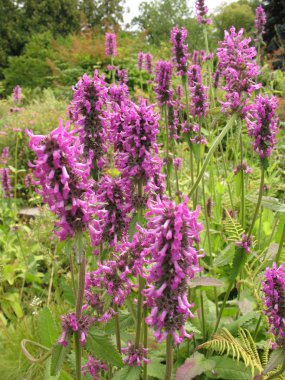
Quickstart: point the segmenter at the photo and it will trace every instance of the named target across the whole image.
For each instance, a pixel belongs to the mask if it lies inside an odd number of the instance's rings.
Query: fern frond
[[[213,339],[197,347],[197,349],[205,348],[216,352],[220,355],[226,354],[228,357],[231,356],[238,361],[242,360],[246,366],[246,367],[250,367],[253,378],[255,370],[256,368],[260,374],[263,370],[258,354],[257,349],[252,338],[249,338],[249,332],[244,330],[240,329],[240,335],[241,341],[232,336],[230,332],[226,328],[222,328],[221,333],[213,335]]]
[[[242,240],[241,239],[241,237],[244,232],[244,230],[240,223],[228,214],[226,220],[223,222],[224,228],[228,241],[236,243],[235,242]]]
[[[261,358],[262,367],[265,368],[268,362],[269,358],[269,352],[270,348],[268,344],[265,349],[263,351]]]

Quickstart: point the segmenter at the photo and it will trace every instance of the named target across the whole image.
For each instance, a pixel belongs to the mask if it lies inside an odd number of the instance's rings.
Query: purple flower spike
[[[84,376],[87,376],[89,374],[92,376],[93,380],[98,380],[101,378],[101,374],[102,370],[106,372],[108,371],[108,369],[107,365],[103,362],[99,360],[96,360],[93,356],[89,355],[86,364],[82,366],[82,372]]]
[[[203,226],[197,221],[199,212],[199,208],[195,212],[190,212],[187,206],[187,199],[177,205],[172,201],[166,199],[162,201],[159,198],[156,203],[150,203],[149,206],[150,211],[146,214],[148,221],[148,231],[151,241],[148,248],[154,262],[148,278],[148,288],[143,292],[151,309],[151,313],[146,319],[146,323],[154,327],[154,335],[158,342],[162,342],[166,338],[168,334],[172,335],[175,344],[181,343],[185,337],[191,338],[185,330],[185,324],[188,318],[194,316],[189,309],[193,306],[187,301],[188,281],[194,277],[195,273],[201,270],[198,264],[199,255],[194,247],[194,243],[199,241],[199,233]]]
[[[120,69],[122,70],[118,70],[118,75],[119,81],[121,85],[126,85],[128,81],[128,70],[126,69]]]
[[[146,70],[148,74],[152,74],[153,72],[153,57],[151,53],[146,53],[145,56],[145,70]]]
[[[171,99],[172,101],[173,92],[171,88],[172,66],[171,62],[167,61],[158,61],[156,65],[156,73],[155,82],[156,84],[154,88],[159,105],[163,105],[167,104]]]
[[[43,201],[49,205],[51,211],[59,217],[59,221],[55,223],[58,228],[57,234],[61,240],[65,240],[69,236],[73,237],[77,232],[80,233],[92,225],[93,207],[94,202],[93,181],[89,180],[90,167],[89,163],[81,163],[79,160],[83,153],[82,146],[77,138],[68,130],[69,124],[64,128],[62,120],[60,120],[59,126],[48,135],[35,135],[30,131],[26,131],[30,139],[29,146],[36,154],[36,158],[33,164],[29,164],[34,170],[34,175],[38,180],[34,183],[42,188],[35,190],[43,197]]]
[[[111,247],[117,244],[127,232],[129,220],[130,219],[128,215],[131,209],[131,205],[127,202],[127,193],[129,189],[129,185],[126,180],[123,180],[119,178],[112,178],[106,175],[101,178],[101,179],[98,185],[96,193],[96,203],[99,203],[96,207],[95,213],[99,219],[94,221],[96,233],[93,234],[93,245],[96,246],[106,241]],[[98,233],[99,230],[102,233]]]
[[[253,244],[253,240],[252,237],[248,237],[244,232],[242,235],[241,241],[237,242],[236,241],[236,246],[243,249],[247,254],[249,254]]]
[[[146,358],[148,351],[147,349],[140,346],[137,349],[134,344],[129,341],[127,346],[126,348],[122,348],[122,353],[126,356],[123,360],[123,363],[128,365],[132,367],[133,366],[142,366],[143,364],[147,364],[151,361],[150,360]]]
[[[199,65],[191,65],[188,72],[188,81],[191,94],[190,112],[193,117],[197,117],[202,118],[200,117],[206,116],[207,110],[209,105],[207,93],[208,88],[203,85],[202,82],[201,69]]]
[[[261,84],[255,84],[255,80],[259,74],[259,68],[254,59],[257,53],[255,47],[250,47],[250,38],[243,38],[243,28],[237,34],[234,27],[230,27],[230,32],[225,31],[225,36],[223,41],[219,42],[219,47],[217,50],[217,55],[219,60],[218,67],[220,74],[225,80],[225,85],[223,88],[226,92],[226,102],[221,103],[223,104],[222,111],[239,112],[242,116],[244,113],[244,107],[246,104],[248,98],[253,91],[260,88]]]
[[[212,19],[208,18],[208,8],[209,7],[205,6],[205,1],[203,0],[196,0],[195,3],[196,10],[198,23],[201,24],[211,24],[211,20]]]
[[[265,309],[265,313],[268,319],[270,327],[270,332],[275,336],[277,345],[284,349],[285,349],[285,281],[285,268],[282,263],[278,268],[276,263],[273,263],[272,268],[266,268],[264,276],[264,280],[262,283],[262,289],[263,295],[262,299],[264,304]]]
[[[186,29],[182,27],[180,30],[177,26],[172,29],[171,33],[172,51],[173,58],[172,59],[175,63],[176,64],[177,72],[178,75],[182,76],[186,75],[187,71],[187,62],[189,58],[190,54],[188,52],[188,45],[186,42],[188,33]]]
[[[112,33],[105,33],[105,53],[108,57],[109,56],[115,57],[117,54],[117,47],[116,34]]]
[[[68,337],[70,337],[74,332],[78,332],[80,337],[80,343],[83,347],[85,345],[88,332],[90,328],[94,322],[95,319],[90,317],[87,315],[82,315],[78,321],[76,318],[75,313],[71,313],[61,316],[62,324],[62,333],[58,341],[58,343],[66,347],[68,344]]]
[[[8,168],[1,168],[0,171],[1,182],[3,195],[4,198],[10,198],[13,196],[12,191],[11,181],[10,176],[10,169]]]
[[[87,159],[91,159],[95,168],[102,168],[105,162],[103,155],[106,153],[107,149],[106,143],[108,130],[108,112],[106,111],[107,103],[107,96],[108,90],[103,75],[100,79],[96,70],[92,79],[85,73],[74,88],[74,94],[70,110],[71,118],[78,130],[81,144],[84,146],[84,154]]]
[[[18,84],[13,90],[13,100],[15,104],[21,103],[20,102],[22,98],[22,90],[20,86]]]
[[[139,71],[141,71],[143,68],[143,66],[145,55],[143,52],[139,52],[137,56],[137,66]]]
[[[9,153],[9,147],[4,147],[1,154],[0,159],[0,164],[4,166],[6,166],[8,163],[10,154]]]
[[[266,19],[266,15],[264,10],[262,6],[261,5],[256,8],[255,21],[255,32],[256,37],[255,41],[258,42],[262,40],[262,34],[266,33],[265,32]]]
[[[250,106],[246,117],[248,133],[254,140],[252,143],[254,149],[259,156],[263,160],[269,157],[275,145],[276,141],[276,136],[278,129],[278,118],[276,114],[277,105],[277,97],[272,97],[259,95],[255,98],[255,102]]]

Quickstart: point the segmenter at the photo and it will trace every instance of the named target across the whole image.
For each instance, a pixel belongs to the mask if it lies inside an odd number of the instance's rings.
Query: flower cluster
[[[12,97],[13,95],[13,100],[15,104],[20,103],[20,102],[22,98],[22,90],[20,86],[18,84],[13,90]]]
[[[74,93],[70,108],[71,118],[77,128],[80,140],[84,147],[85,158],[93,160],[93,166],[101,169],[105,163],[103,155],[107,149],[106,145],[108,122],[108,114],[106,110],[107,102],[107,96],[108,90],[103,77],[99,78],[97,70],[95,70],[93,78],[91,78],[85,73],[74,88]]]
[[[251,248],[253,244],[253,240],[251,236],[249,237],[244,233],[243,232],[241,239],[241,241],[235,243],[238,248],[242,248],[247,254],[250,253]]]
[[[204,50],[198,50],[200,51],[194,50],[193,51],[191,59],[193,65],[201,65],[208,60],[212,59],[214,55],[212,54],[214,53],[208,53]]]
[[[172,101],[173,93],[173,92],[171,88],[172,66],[171,62],[167,61],[163,61],[161,60],[157,62],[156,67],[156,71],[155,82],[154,91],[156,94],[157,99],[159,104],[163,105],[167,104],[171,99]]]
[[[105,33],[105,53],[108,57],[109,56],[115,57],[117,54],[117,47],[116,34],[112,33]]]
[[[4,147],[1,154],[0,159],[0,164],[4,166],[6,166],[8,164],[9,158],[9,147]]]
[[[250,106],[246,117],[248,133],[254,140],[252,144],[256,152],[260,157],[263,160],[269,157],[275,145],[276,141],[276,136],[278,129],[277,127],[278,123],[278,118],[276,114],[277,104],[278,106],[276,97],[273,97],[258,95],[255,99],[254,103]]]
[[[149,351],[141,346],[140,345],[137,349],[134,344],[129,341],[127,346],[126,348],[122,348],[122,353],[126,356],[123,360],[123,363],[128,365],[132,367],[134,365],[139,367],[140,366],[144,364],[147,364],[151,361],[146,357],[148,352]]]
[[[80,337],[80,343],[83,347],[85,345],[87,336],[90,328],[94,322],[95,319],[87,315],[81,315],[81,316],[77,321],[75,313],[68,313],[68,314],[61,316],[62,328],[62,333],[58,341],[58,343],[64,346],[68,345],[69,338],[74,332],[78,332],[78,333]]]
[[[191,213],[187,206],[187,199],[177,205],[172,201],[166,199],[162,201],[158,199],[158,201],[149,205],[150,211],[145,214],[148,219],[148,233],[151,236],[152,240],[147,249],[151,252],[154,262],[148,278],[148,288],[143,292],[151,309],[151,313],[146,319],[147,324],[153,326],[155,330],[154,334],[158,342],[162,342],[168,334],[172,335],[175,344],[181,343],[185,337],[190,337],[185,330],[185,324],[188,318],[193,316],[190,310],[191,304],[187,301],[188,282],[200,269],[198,263],[199,256],[193,244],[199,240],[199,233],[203,226],[197,221],[199,209]]]
[[[248,174],[252,173],[252,168],[249,167],[245,161],[242,161],[244,162],[238,164],[233,170],[234,175],[236,175],[241,171],[242,171],[246,174]]]
[[[12,189],[10,175],[10,169],[8,168],[1,168],[0,171],[1,182],[2,190],[4,198],[9,198],[13,196],[12,193]]]
[[[103,362],[99,360],[96,360],[93,356],[89,355],[86,364],[82,366],[82,372],[84,376],[88,375],[89,374],[92,376],[93,380],[98,380],[101,378],[102,370],[107,372],[109,370],[108,369],[107,365]]]
[[[140,72],[143,68],[144,56],[144,52],[139,52],[137,56],[137,65],[139,71],[140,69]]]
[[[188,81],[191,94],[190,112],[193,117],[198,117],[200,118],[206,115],[207,109],[209,105],[207,92],[208,88],[204,86],[202,82],[201,67],[198,65],[190,65],[188,73]]]
[[[122,174],[123,178],[129,178],[136,182],[142,180],[145,184],[156,172],[156,161],[159,159],[152,156],[158,153],[158,148],[156,142],[156,136],[158,132],[158,117],[155,113],[152,105],[148,105],[146,100],[143,99],[138,107],[134,104],[125,108],[123,128],[122,132],[119,134],[123,141],[121,150],[117,155],[117,165]]]
[[[199,24],[211,24],[211,21],[209,17],[208,19],[208,8],[209,7],[205,6],[205,1],[203,0],[196,0],[195,3],[196,10],[197,14],[197,19]]]
[[[98,219],[93,222],[96,226],[93,236],[93,244],[96,246],[104,242],[108,242],[109,246],[113,246],[117,244],[127,232],[129,220],[128,214],[131,210],[131,206],[127,200],[127,191],[129,187],[128,181],[104,175],[100,180],[97,186],[96,197],[96,202],[97,204],[95,213]]]
[[[146,71],[146,72],[150,74],[152,74],[153,58],[151,53],[149,53],[139,52],[137,58],[137,64],[138,70],[142,71],[144,67]]]
[[[120,69],[122,70],[118,70],[117,75],[118,73],[118,78],[121,85],[126,85],[128,81],[128,70],[126,69]]]
[[[43,201],[48,204],[50,208],[60,219],[55,225],[60,228],[57,232],[58,236],[63,240],[70,236],[74,236],[77,232],[81,232],[89,227],[92,223],[94,196],[92,188],[93,182],[88,179],[90,165],[87,163],[81,163],[79,160],[82,155],[82,147],[78,139],[68,130],[69,123],[65,128],[61,120],[59,126],[48,135],[35,135],[30,131],[26,131],[30,138],[29,147],[36,153],[37,159],[29,165],[34,168],[34,174],[38,181],[34,184],[42,187],[36,191],[43,197]]]
[[[262,38],[262,34],[266,33],[265,32],[266,19],[266,15],[264,10],[262,6],[261,5],[256,8],[255,21],[255,30],[256,40],[254,41],[259,42]]]
[[[243,109],[247,99],[252,92],[257,89],[260,88],[261,84],[255,84],[255,81],[259,73],[259,68],[254,59],[256,55],[256,51],[255,47],[250,47],[250,38],[243,38],[243,28],[237,34],[234,27],[230,27],[230,32],[225,31],[224,41],[219,42],[219,47],[217,50],[217,55],[219,60],[218,69],[221,77],[225,79],[225,85],[223,88],[226,92],[226,102],[222,102],[222,111],[240,112],[243,116]]]
[[[285,349],[285,268],[282,263],[278,268],[276,263],[273,263],[272,268],[266,268],[264,276],[265,278],[262,283],[263,301],[265,308],[265,314],[267,315],[270,327],[270,332],[273,333],[276,338],[277,345]]]
[[[183,28],[179,29],[177,26],[172,29],[171,33],[172,51],[173,58],[172,58],[176,65],[178,75],[182,76],[186,75],[187,71],[187,62],[189,58],[190,54],[188,52],[188,45],[186,42],[188,33],[186,28],[181,27]]]

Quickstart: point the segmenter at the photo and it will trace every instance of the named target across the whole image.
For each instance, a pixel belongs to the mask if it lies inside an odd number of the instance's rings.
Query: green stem
[[[253,218],[252,222],[247,235],[250,238],[252,232],[257,218],[261,203],[262,199],[263,189],[264,185],[264,181],[265,171],[264,166],[262,166],[261,171],[261,178],[260,182],[259,193],[257,202]]]
[[[241,172],[240,170],[241,176],[241,203],[240,208],[241,220],[241,224],[244,229],[245,227],[245,196],[244,177],[244,171],[242,167],[243,163],[243,148],[242,137],[242,133],[240,133],[240,158]]]
[[[135,347],[139,349],[141,333],[142,321],[142,310],[143,300],[142,291],[144,287],[144,279],[140,277],[139,278],[138,298],[137,305],[137,316],[136,320],[137,320],[136,330]]]
[[[221,306],[218,318],[213,332],[214,333],[216,332],[219,326],[219,325],[222,315],[224,309],[229,296],[231,290],[233,286],[235,280],[232,280],[229,285],[226,292],[225,296],[223,300],[222,306]]]
[[[120,354],[121,352],[121,345],[120,328],[119,316],[118,305],[116,304],[114,304],[115,317],[115,321],[116,339],[117,348],[119,352]]]
[[[262,316],[260,315],[255,329],[253,337],[254,341],[256,339],[259,328],[262,318]]]
[[[82,250],[81,241],[79,243],[79,248],[80,252],[78,252],[79,267],[78,282],[78,288],[76,302],[76,319],[77,321],[81,318],[83,302],[84,295],[85,279],[86,261],[84,247]],[[79,341],[80,337],[78,331],[75,334],[75,345],[76,367],[76,380],[81,380],[82,378],[81,369],[82,349]],[[80,241],[82,237],[80,235],[79,239]]]
[[[283,246],[283,244],[285,240],[285,220],[284,223],[281,237],[280,239],[278,251],[276,257],[276,261],[275,259],[277,266],[279,263],[280,257],[282,252]]]
[[[234,114],[233,114],[228,122],[224,128],[219,135],[218,135],[210,149],[205,159],[198,176],[188,195],[190,197],[189,198],[193,195],[199,184],[202,178],[215,151],[224,137],[228,132],[231,128],[235,121],[238,115]]]
[[[171,380],[172,371],[173,363],[173,351],[172,342],[172,338],[171,334],[169,334],[167,335],[166,348],[166,370],[164,378],[164,380]]]
[[[144,319],[143,323],[144,329],[144,339],[143,337],[144,348],[147,349],[148,345],[148,327],[145,321],[146,317],[147,319],[148,309],[147,304],[145,304],[143,310],[143,315]],[[147,365],[148,364],[144,363],[143,374],[143,380],[147,380]]]

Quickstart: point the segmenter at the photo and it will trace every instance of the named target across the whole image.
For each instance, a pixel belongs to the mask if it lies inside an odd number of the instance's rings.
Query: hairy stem
[[[247,235],[250,237],[254,227],[258,214],[260,207],[261,204],[263,191],[264,183],[265,170],[263,166],[262,165],[261,172],[261,178],[260,182],[259,193],[257,202],[253,218],[252,222]]]
[[[116,342],[117,348],[119,352],[120,354],[121,352],[121,345],[120,328],[119,316],[118,305],[116,304],[114,304],[115,318],[115,322],[116,338]]]
[[[172,342],[172,338],[171,334],[169,334],[167,335],[166,348],[166,370],[164,378],[164,380],[171,380],[172,371],[173,365],[173,351]]]

